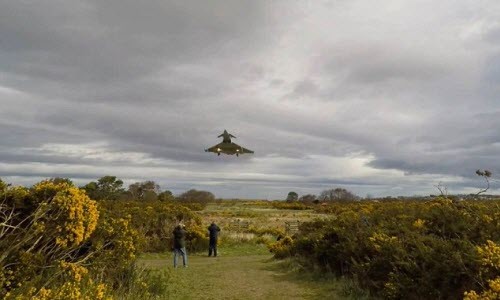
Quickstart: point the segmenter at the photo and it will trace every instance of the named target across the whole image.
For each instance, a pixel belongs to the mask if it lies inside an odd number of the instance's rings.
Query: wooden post
[[[298,232],[299,230],[300,221],[288,221],[290,222],[285,222],[285,231],[286,235],[293,235],[293,234]]]

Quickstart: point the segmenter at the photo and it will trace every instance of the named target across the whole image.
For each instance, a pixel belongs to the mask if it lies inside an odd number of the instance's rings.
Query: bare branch
[[[486,170],[482,171],[478,169],[476,172],[477,175],[483,177],[485,180],[487,184],[486,188],[480,190],[476,195],[477,196],[479,196],[481,194],[486,192],[490,187],[490,182],[489,178],[492,176],[492,172],[488,170]]]

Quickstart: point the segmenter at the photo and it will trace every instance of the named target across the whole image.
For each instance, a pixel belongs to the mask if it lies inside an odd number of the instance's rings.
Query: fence
[[[233,220],[229,225],[229,229],[232,231],[238,231],[236,232],[246,231],[248,230],[250,223],[250,222],[245,220],[241,220],[237,219],[238,220]]]
[[[298,232],[299,230],[300,221],[287,221],[289,222],[285,222],[285,231],[286,235],[293,235],[293,234]]]

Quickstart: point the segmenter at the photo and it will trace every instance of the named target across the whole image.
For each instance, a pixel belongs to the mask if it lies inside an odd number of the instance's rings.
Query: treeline
[[[286,202],[301,202],[307,204],[317,204],[321,202],[336,201],[355,201],[360,199],[360,197],[351,192],[344,188],[336,188],[324,190],[317,196],[313,194],[307,194],[300,197],[298,195],[296,192],[292,191],[289,192],[286,198]]]
[[[136,182],[125,188],[123,181],[115,176],[109,176],[104,176],[95,181],[90,182],[81,187],[92,200],[112,200],[135,201],[160,201],[165,202],[177,200],[183,201],[185,203],[194,203],[205,204],[215,200],[215,197],[213,193],[206,191],[191,189],[177,196],[176,196],[169,190],[161,190],[159,184],[153,181]],[[52,180],[72,182],[69,179],[57,178]]]

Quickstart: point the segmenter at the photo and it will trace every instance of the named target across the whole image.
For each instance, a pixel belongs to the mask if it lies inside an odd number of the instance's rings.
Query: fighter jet
[[[223,138],[222,142],[205,150],[205,152],[210,152],[217,153],[218,157],[222,153],[229,155],[234,155],[239,156],[239,154],[252,153],[254,153],[254,151],[244,148],[235,143],[231,141],[231,138],[237,138],[225,130],[222,134],[218,136]]]

